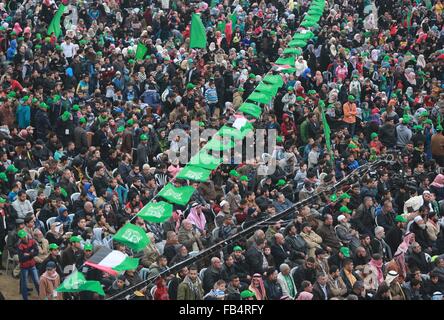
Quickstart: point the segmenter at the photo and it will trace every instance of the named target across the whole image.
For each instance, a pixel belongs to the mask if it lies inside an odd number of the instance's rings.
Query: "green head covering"
[[[127,125],[130,126],[134,125],[134,120],[133,119],[129,119],[127,122]]]
[[[330,200],[333,202],[336,202],[338,199],[336,194],[334,194],[330,196]]]
[[[41,33],[37,33],[36,35],[36,39],[40,39],[38,40],[42,39],[42,37]]]
[[[411,119],[411,117],[409,115],[405,114],[402,119],[403,119],[403,123],[406,124],[410,123]]]
[[[287,89],[287,91],[292,91],[294,88],[291,86],[290,85]]]
[[[314,90],[310,90],[306,93],[309,95],[315,95],[316,93],[316,91]]]
[[[99,56],[102,56],[103,55],[102,51],[98,51],[95,53]]]
[[[237,171],[233,169],[233,170],[230,171],[229,174],[235,177],[239,177],[240,175]]]
[[[242,251],[243,250],[242,247],[238,246],[235,246],[233,249],[233,251]]]
[[[53,103],[56,103],[61,100],[61,96],[59,95],[54,95],[53,99]]]
[[[57,244],[53,243],[52,242],[49,246],[49,249],[52,250],[58,249],[59,247]]]
[[[277,144],[278,143],[282,143],[283,141],[283,137],[281,136],[277,136],[276,139]]]
[[[147,135],[145,134],[141,134],[140,137],[140,141],[147,141],[148,139]]]
[[[241,87],[242,88],[238,88],[238,92],[245,92],[245,89]]]
[[[119,126],[116,131],[118,133],[123,132],[125,129],[125,127],[123,126]]]
[[[20,230],[19,230],[17,234],[20,239],[22,239],[26,238],[27,234],[28,235],[26,231],[22,229]]]
[[[24,37],[18,37],[17,40],[20,41],[24,41]]]
[[[79,119],[79,122],[80,124],[87,123],[87,121],[85,117],[83,117]]]
[[[346,206],[341,206],[339,210],[341,213],[347,213],[349,214],[353,212]]]
[[[44,109],[49,110],[49,106],[44,102],[41,102],[39,106],[40,106],[40,108]]]
[[[41,49],[42,46],[39,44],[37,44],[33,47],[36,49]]]
[[[346,199],[350,199],[352,197],[346,192],[342,194],[341,193],[340,200]]]
[[[349,101],[355,101],[355,97],[353,95],[349,95],[348,98]]]
[[[276,182],[276,186],[280,187],[281,186],[285,185],[286,183],[284,179],[279,179],[277,183]]]
[[[356,144],[351,143],[349,145],[348,143],[348,148],[351,149],[356,149],[359,147],[355,145]]]
[[[6,199],[2,197],[0,197],[0,203],[6,203]]]
[[[10,98],[15,98],[16,96],[16,92],[14,91],[10,91],[9,93],[8,91],[7,97]]]
[[[431,124],[433,124],[431,119],[427,119],[422,123],[427,124],[433,125]]]
[[[428,112],[426,111],[424,111],[420,113],[420,116],[423,117],[428,117]]]
[[[242,291],[240,295],[242,299],[251,298],[251,297],[255,297],[255,293],[249,290],[245,290],[243,291]]]
[[[70,242],[73,243],[80,243],[82,239],[78,236],[73,236],[70,238]]]
[[[50,37],[45,37],[45,42],[48,43],[52,40],[51,39]]]
[[[438,125],[436,128],[437,131],[442,132],[443,130],[443,129],[442,125]]]
[[[34,103],[38,102],[38,99],[36,98],[32,98],[32,103]]]
[[[71,117],[71,113],[67,111],[66,111],[62,114],[61,118],[63,122],[64,122],[68,121]]]
[[[57,51],[63,51],[62,47],[60,45],[56,45],[55,48]]]
[[[392,99],[397,99],[397,94],[396,93],[392,93],[391,96]]]
[[[186,87],[187,90],[193,90],[195,87],[196,86],[192,83],[188,83]]]
[[[244,175],[245,176],[241,176],[240,179],[240,181],[247,181],[248,182],[249,181],[248,177]]]
[[[374,140],[377,136],[378,138],[378,134],[374,132],[373,132],[370,137],[371,137],[371,140]]]
[[[129,59],[128,62],[130,64],[134,64],[135,62],[135,60],[133,59]]]
[[[6,170],[6,172],[11,173],[17,173],[19,170],[14,166],[16,165],[12,164],[8,166]]]
[[[419,131],[423,130],[423,129],[422,125],[417,125],[413,126],[413,129],[417,131]]]
[[[346,257],[349,258],[350,256],[350,249],[347,247],[341,247],[339,251]]]
[[[87,243],[88,244],[85,244],[83,249],[85,250],[83,251],[92,251],[93,249],[93,245],[89,243]]]
[[[24,102],[25,102],[29,100],[29,95],[28,97],[27,95],[23,97],[22,100]]]
[[[304,101],[304,98],[301,96],[297,96],[296,101]]]
[[[3,180],[4,182],[8,182],[9,180],[5,173],[4,172],[0,172],[0,180]]]
[[[395,218],[395,222],[400,222],[407,223],[408,221],[406,218],[401,215],[397,215]]]
[[[253,79],[257,76],[255,74],[251,73],[249,76],[250,79]]]

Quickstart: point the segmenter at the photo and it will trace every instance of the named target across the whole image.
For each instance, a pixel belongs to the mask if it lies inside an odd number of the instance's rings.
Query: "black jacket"
[[[410,228],[410,231],[414,233],[415,235],[415,241],[419,243],[423,249],[423,250],[427,248],[432,246],[432,244],[428,236],[427,231],[426,229],[422,229],[415,223],[413,223]]]
[[[304,255],[308,254],[307,253],[307,245],[305,241],[300,235],[292,236],[288,235],[285,239],[285,242],[290,252],[290,259],[293,260],[300,259],[304,259]]]
[[[390,247],[392,251],[392,254],[396,252],[398,247],[401,243],[403,238],[404,231],[398,227],[396,226],[386,233],[385,241]]]
[[[204,275],[202,283],[205,293],[207,293],[212,290],[215,283],[219,280],[223,279],[222,276],[222,272],[221,270],[217,270],[212,267],[209,267],[204,273]]]
[[[313,299],[311,300],[329,300],[331,297],[331,291],[329,286],[327,282],[326,286],[327,296],[325,296],[325,294],[318,282],[316,282],[313,286],[312,295],[313,293]]]
[[[427,261],[424,252],[421,251],[420,253],[410,252],[412,253],[408,255],[407,260],[407,264],[410,270],[414,269],[415,267],[419,268],[422,274],[427,274],[431,269],[430,265]]]
[[[277,268],[279,268],[280,265],[285,262],[286,259],[290,257],[289,253],[288,252],[289,250],[287,249],[285,244],[281,246],[276,244],[273,244],[271,247],[271,253],[273,257]]]
[[[316,269],[307,269],[305,265],[304,265],[300,267],[294,272],[293,278],[298,292],[302,291],[301,284],[304,280],[311,281],[309,282],[314,283],[316,280]]]
[[[246,261],[247,265],[248,263],[250,275],[253,275],[254,273],[258,273],[262,275],[264,271],[263,268],[263,255],[261,251],[255,246],[253,244],[247,251],[245,255]]]
[[[271,281],[267,279],[264,281],[264,285],[267,297],[270,300],[280,300],[283,294],[282,289],[278,282],[276,281]]]

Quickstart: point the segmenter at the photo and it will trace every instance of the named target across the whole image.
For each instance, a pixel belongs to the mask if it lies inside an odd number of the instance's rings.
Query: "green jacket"
[[[309,125],[308,119],[305,119],[300,126],[300,133],[302,144],[304,144],[304,145],[308,143],[308,123]]]

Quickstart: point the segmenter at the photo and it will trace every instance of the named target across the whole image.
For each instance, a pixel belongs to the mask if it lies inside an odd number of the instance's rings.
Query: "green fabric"
[[[276,86],[281,87],[283,86],[284,82],[281,76],[279,75],[268,75],[263,78],[263,82],[271,84]]]
[[[260,107],[254,104],[250,103],[243,103],[238,110],[244,113],[252,116],[258,119],[260,116],[262,112],[262,111]]]
[[[237,140],[241,140],[245,137],[247,133],[251,131],[252,130],[247,130],[243,131],[236,129],[236,128],[224,125],[217,133],[217,135],[222,136],[228,136],[233,138]]]
[[[305,40],[301,40],[297,39],[298,40],[293,40],[288,43],[288,46],[291,47],[298,47],[302,48],[306,46],[307,42]]]
[[[159,201],[154,203],[152,202],[147,203],[138,213],[137,215],[144,220],[149,222],[156,223],[161,223],[166,221],[172,216],[173,206],[169,203],[163,201]]]
[[[136,251],[141,251],[150,243],[150,239],[142,228],[136,225],[130,223],[126,223],[114,236],[112,239],[123,244]]]
[[[220,159],[218,159],[208,154],[205,150],[201,150],[200,152],[193,156],[190,160],[188,164],[195,166],[201,167],[205,169],[212,170],[216,169],[220,164],[223,161]],[[221,128],[218,133],[222,130]]]
[[[277,94],[278,88],[277,86],[269,85],[266,84],[262,82],[256,87],[255,91],[258,91],[262,93],[267,94],[274,96]]]
[[[148,50],[148,49],[143,43],[139,42],[137,46],[136,54],[135,57],[137,61],[143,60]]]
[[[272,98],[273,97],[259,92],[255,92],[255,91],[250,94],[250,96],[246,99],[261,103],[268,104],[271,100]]]
[[[190,186],[176,187],[170,183],[167,184],[167,185],[163,187],[161,191],[158,194],[158,196],[163,198],[169,201],[169,202],[184,206],[188,203],[195,190],[194,188]]]
[[[282,65],[287,65],[294,66],[295,64],[295,57],[293,56],[286,58],[280,58],[277,60],[276,60],[275,64]]]
[[[67,277],[63,282],[56,290],[58,292],[72,292],[91,291],[99,294],[100,295],[105,296],[103,289],[99,281],[87,281],[82,273],[76,270]]]
[[[235,146],[234,145],[233,141],[222,141],[214,138],[206,144],[203,149],[208,150],[223,151],[231,149]]]
[[[283,53],[286,54],[291,54],[298,55],[298,56],[302,54],[302,51],[300,49],[292,48],[286,48]]]
[[[190,48],[206,48],[207,42],[206,31],[201,19],[200,15],[198,14],[193,13],[192,16],[190,32]]]
[[[50,23],[47,30],[47,35],[51,35],[54,31],[55,36],[58,38],[62,35],[61,22],[61,18],[65,10],[65,5],[61,4],[58,9]]]
[[[112,268],[114,270],[118,272],[122,272],[128,270],[135,270],[138,268],[139,264],[139,258],[136,258],[126,257],[124,261],[120,264]]]
[[[207,182],[211,173],[211,171],[200,167],[189,165],[187,165],[177,174],[176,178],[187,180],[202,182]]]

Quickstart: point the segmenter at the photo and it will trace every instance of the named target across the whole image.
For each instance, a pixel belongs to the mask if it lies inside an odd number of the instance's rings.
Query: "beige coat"
[[[427,228],[426,230],[430,240],[432,241],[436,241],[437,239],[437,237],[440,232],[440,225],[437,223],[435,223],[430,220],[428,220],[426,224]]]
[[[311,257],[315,258],[315,252],[317,248],[321,248],[320,244],[322,243],[322,238],[313,231],[312,231],[308,234],[307,234],[303,232],[300,233],[301,237],[306,241],[308,249],[308,256]]]
[[[63,300],[62,293],[55,293],[55,289],[60,286],[60,278],[58,274],[56,272],[55,277],[51,278],[45,271],[40,278],[39,287],[39,298],[42,300]]]

